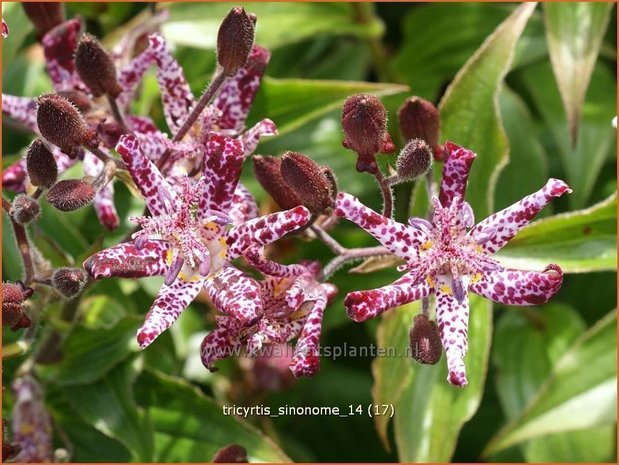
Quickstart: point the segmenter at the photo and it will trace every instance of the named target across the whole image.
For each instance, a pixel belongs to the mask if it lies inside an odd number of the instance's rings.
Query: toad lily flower
[[[551,178],[543,188],[475,225],[472,207],[463,200],[469,171],[475,156],[473,152],[449,142],[444,146],[449,156],[444,166],[439,198],[432,198],[434,212],[432,222],[417,218],[409,219],[409,225],[401,224],[383,216],[366,207],[350,194],[340,193],[336,203],[336,214],[352,221],[371,234],[392,253],[407,262],[399,270],[407,269],[407,273],[390,285],[374,290],[350,292],[344,301],[349,317],[358,322],[375,317],[387,310],[435,294],[437,303],[436,314],[441,341],[446,353],[450,383],[461,387],[467,384],[463,359],[467,351],[467,338],[469,307],[468,290],[499,303],[510,305],[532,305],[545,303],[559,290],[563,277],[562,270],[556,264],[550,264],[541,272],[504,269],[491,256],[498,251],[526,225],[554,198],[571,191],[563,181]]]
[[[303,268],[303,273],[296,276],[278,277],[268,277],[259,283],[260,292],[264,314],[254,325],[242,327],[237,320],[226,316],[217,317],[218,327],[205,337],[201,346],[201,355],[203,363],[209,370],[214,371],[213,363],[236,353],[244,346],[249,355],[256,355],[265,344],[283,344],[299,336],[290,368],[295,377],[315,375],[319,370],[319,341],[324,310],[337,293],[337,288],[331,284],[317,282],[316,277],[320,268],[318,262],[308,262],[296,266]],[[226,283],[218,283],[219,288]]]
[[[95,100],[77,72],[74,56],[82,30],[82,22],[78,19],[73,19],[63,22],[45,34],[41,41],[48,71],[54,90],[67,98],[81,110],[88,124],[98,132],[107,149],[113,148],[120,134],[112,133],[131,131],[142,141],[148,142],[150,149],[156,152],[162,152],[166,147],[167,136],[159,131],[150,119],[126,114],[134,95],[136,87],[147,69],[138,67],[139,60],[127,58],[132,54],[139,36],[153,30],[162,20],[164,16],[160,13],[130,31],[116,46],[112,55],[115,65],[119,68],[117,79],[121,92],[115,100],[125,114],[125,122],[128,128],[122,128],[113,120],[110,109]],[[35,134],[40,135],[36,121],[37,107],[36,98],[15,96],[2,94],[2,113],[20,123]],[[113,184],[109,183],[95,195],[94,206],[101,224],[110,229],[116,228],[120,222],[113,201]],[[3,171],[2,183],[4,188],[18,192],[25,192],[27,177],[25,159],[21,159]],[[103,167],[103,163],[91,153],[85,152],[82,157],[84,170],[87,175],[96,177]],[[71,158],[56,146],[51,147],[60,174],[78,161]]]
[[[246,221],[244,203],[233,202],[244,156],[242,142],[220,134],[213,134],[205,146],[207,151],[202,178],[193,184],[187,178],[179,194],[142,151],[136,136],[122,135],[116,149],[123,159],[136,185],[142,194],[152,216],[134,219],[143,228],[133,235],[134,241],[120,244],[93,255],[84,262],[84,267],[94,279],[114,276],[131,278],[160,275],[165,277],[164,283],[137,335],[139,346],[144,349],[160,334],[177,320],[180,314],[204,287],[217,309],[237,320],[240,326],[251,325],[261,317],[262,307],[258,283],[231,265],[230,261],[247,253],[261,253],[264,247],[305,224],[310,218],[310,212],[302,206]],[[275,267],[273,263],[263,257],[258,262],[266,266]],[[277,264],[285,272],[287,267]]]

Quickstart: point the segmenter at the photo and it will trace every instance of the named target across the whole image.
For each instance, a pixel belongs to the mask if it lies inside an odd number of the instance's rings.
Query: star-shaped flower
[[[145,200],[151,216],[134,219],[143,228],[133,235],[134,240],[103,250],[84,261],[84,267],[94,279],[115,276],[132,278],[157,275],[166,277],[164,283],[137,336],[140,347],[145,348],[160,334],[177,320],[180,314],[204,287],[217,309],[234,318],[240,326],[251,325],[261,317],[262,305],[258,283],[232,265],[230,261],[245,254],[258,255],[254,261],[284,273],[296,273],[295,268],[273,263],[262,256],[263,248],[288,233],[306,224],[310,217],[309,211],[303,206],[253,219],[246,219],[245,203],[234,201],[244,156],[243,144],[238,140],[219,134],[212,134],[205,146],[205,161],[201,179],[193,183],[186,178],[180,194],[167,180],[142,151],[137,138],[131,135],[122,135],[116,148]]]
[[[571,191],[563,181],[551,178],[543,188],[509,207],[490,216],[475,226],[472,207],[463,200],[470,168],[476,154],[449,142],[444,145],[449,157],[444,165],[439,197],[431,199],[434,210],[432,222],[413,217],[406,226],[369,209],[350,194],[340,192],[336,204],[336,214],[351,220],[371,234],[391,252],[407,262],[399,270],[408,269],[407,273],[393,283],[380,289],[352,292],[347,295],[345,303],[349,317],[358,322],[375,317],[387,310],[435,294],[437,303],[436,314],[441,340],[446,353],[450,383],[460,386],[467,384],[463,359],[467,351],[467,337],[469,306],[468,290],[497,302],[510,305],[533,305],[545,303],[558,291],[562,283],[563,273],[559,266],[550,263],[543,272],[504,269],[492,256],[504,246],[553,199]]]
[[[320,368],[319,342],[322,325],[322,319],[325,308],[337,293],[337,288],[331,284],[318,282],[316,278],[320,268],[318,262],[307,262],[296,266],[303,268],[303,273],[296,276],[278,277],[270,276],[259,282],[260,295],[263,306],[263,315],[254,325],[242,327],[238,321],[227,316],[221,316],[217,318],[218,327],[205,337],[201,346],[201,355],[204,365],[210,370],[214,370],[212,363],[237,353],[244,347],[249,355],[256,355],[267,344],[273,345],[286,343],[298,336],[298,339],[290,367],[295,377],[315,375]],[[223,291],[224,281],[216,284]]]

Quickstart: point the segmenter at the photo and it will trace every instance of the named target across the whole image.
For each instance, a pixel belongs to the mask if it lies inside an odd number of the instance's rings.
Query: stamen
[[[184,264],[184,259],[181,254],[177,254],[172,263],[170,267],[166,272],[164,280],[165,285],[170,286],[178,276]]]
[[[458,273],[457,267],[451,265],[452,282],[452,286],[453,294],[458,304],[462,303],[466,296],[466,291],[464,287],[463,283]]]
[[[206,255],[205,259],[200,263],[199,268],[199,272],[201,276],[206,276],[209,274],[211,266],[210,256]]]
[[[481,231],[477,233],[474,237],[475,242],[480,245],[484,244],[485,243],[494,237],[496,233],[496,228],[492,228],[485,231]]]
[[[461,207],[461,214],[464,224],[466,228],[471,228],[475,223],[474,213],[471,205],[467,202],[462,202]]]
[[[416,229],[418,229],[424,232],[429,235],[432,231],[433,227],[432,223],[422,218],[410,218],[408,222],[409,222],[409,225]]]

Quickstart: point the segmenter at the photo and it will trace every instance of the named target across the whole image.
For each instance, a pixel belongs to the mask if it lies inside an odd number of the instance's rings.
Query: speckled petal
[[[421,230],[399,223],[380,214],[362,204],[357,198],[347,193],[340,192],[337,197],[335,212],[337,216],[344,217],[355,223],[373,236],[384,246],[391,252],[401,258],[408,260],[417,256],[417,249],[429,239],[427,235]]]
[[[414,282],[413,273],[409,272],[391,284],[374,290],[356,291],[348,293],[345,299],[344,303],[349,317],[357,322],[362,322],[375,317],[390,309],[403,305],[412,301],[421,299],[426,297],[431,294],[432,289],[431,285],[425,279],[417,283]]]
[[[237,225],[255,218],[259,215],[258,207],[253,196],[246,187],[239,183],[234,193],[232,200],[232,204],[228,213],[228,214],[232,220],[232,225]]]
[[[138,139],[140,147],[143,152],[151,161],[156,162],[171,145],[171,142],[166,134],[159,130],[151,119],[146,117],[127,115],[125,119],[128,125]]]
[[[243,344],[240,337],[235,332],[225,328],[218,327],[209,333],[203,340],[201,344],[201,360],[205,367],[210,371],[218,370],[212,365],[217,361],[236,354],[239,355]]]
[[[254,152],[262,136],[272,136],[278,134],[277,128],[274,122],[269,119],[263,119],[251,128],[244,132],[240,137],[244,147],[244,156],[247,157]]]
[[[122,90],[121,94],[117,98],[117,102],[121,107],[126,108],[133,99],[134,93],[137,86],[147,71],[156,61],[155,56],[151,49],[147,49],[128,63],[122,67],[118,74],[118,82]]]
[[[170,285],[163,285],[145,318],[144,324],[139,329],[137,333],[137,340],[140,348],[144,349],[154,341],[157,337],[177,320],[181,313],[193,300],[202,288],[205,278],[196,275],[192,280],[186,281],[179,277]]]
[[[228,232],[227,239],[228,248],[227,253],[228,260],[231,260],[240,256],[250,247],[267,245],[276,241],[288,233],[297,229],[305,225],[310,218],[311,214],[304,206],[298,206],[292,209],[274,213],[244,223],[234,227]]]
[[[267,259],[264,254],[264,247],[252,247],[244,252],[244,256],[250,265],[262,273],[268,276],[281,277],[287,277],[298,276],[306,272],[306,270],[304,266],[296,264],[290,265],[284,265]]]
[[[227,213],[230,209],[241,172],[243,160],[243,148],[241,142],[225,135],[213,133],[209,137],[205,145],[206,151],[203,174],[207,182],[199,206],[199,214],[203,214],[212,209]]]
[[[74,54],[82,27],[80,19],[74,18],[60,24],[48,32],[42,39],[42,43],[46,60],[47,68],[48,73],[56,90],[68,90],[72,89],[77,90],[88,91],[75,71]]]
[[[435,289],[437,304],[436,317],[442,344],[446,354],[448,370],[448,380],[451,384],[461,387],[465,387],[468,383],[463,359],[468,349],[468,335],[469,301],[467,294],[459,304],[453,294],[453,285],[451,275],[437,275]],[[468,286],[469,278],[463,275],[462,279],[464,286]]]
[[[177,195],[154,164],[143,154],[138,141],[136,137],[132,135],[122,135],[116,147],[116,151],[120,154],[137,187],[141,192],[152,215],[156,216],[165,214],[167,211],[162,199],[166,197],[172,199],[176,199]],[[163,190],[166,195],[161,195]]]
[[[185,120],[196,101],[184,76],[183,70],[172,55],[163,37],[157,34],[151,34],[149,38],[150,49],[153,53],[157,64],[157,78],[161,92],[165,116],[168,126],[172,132],[176,133]]]
[[[98,279],[110,277],[137,278],[151,276],[162,276],[168,267],[166,259],[169,249],[167,242],[146,240],[140,249],[136,248],[133,242],[126,242],[99,252],[86,259],[83,264],[84,268],[93,279]]]
[[[490,216],[476,225],[469,233],[473,237],[490,235],[490,239],[485,240],[481,246],[487,253],[494,253],[501,249],[553,199],[561,196],[572,191],[564,181],[551,178],[543,188],[512,205]]]
[[[36,120],[37,107],[37,103],[35,99],[28,97],[22,97],[5,94],[2,94],[2,112],[3,114],[24,125],[32,131],[34,132],[38,132],[38,128]]]
[[[259,285],[254,279],[230,265],[224,265],[221,269],[214,274],[208,276],[204,286],[215,307],[222,312],[237,319],[241,325],[246,326],[253,324],[262,314],[262,306]]]
[[[320,338],[322,327],[322,322],[324,311],[327,305],[327,299],[326,295],[322,295],[314,302],[311,310],[306,320],[296,345],[294,356],[290,368],[295,377],[308,376],[314,376],[320,369]]]
[[[448,207],[456,195],[462,201],[464,198],[469,172],[476,155],[476,154],[449,141],[445,143],[444,148],[448,158],[443,167],[441,184],[440,188],[439,199],[444,207]]]
[[[2,189],[19,193],[25,192],[27,175],[25,158],[24,160],[23,158],[4,169],[2,173]]]
[[[113,182],[110,182],[98,192],[95,197],[93,203],[97,216],[101,224],[109,230],[113,230],[118,227],[120,221],[114,203],[114,193]],[[85,174],[96,177],[103,168],[103,162],[89,152],[84,155],[83,166]]]
[[[248,114],[259,87],[267,64],[270,58],[270,52],[259,46],[254,46],[250,54],[247,62],[234,77],[226,79],[219,92],[213,102],[213,106],[217,108],[221,111],[221,116],[218,122],[219,129],[230,130],[237,132],[242,131]]]
[[[559,290],[562,284],[563,274],[560,267],[554,264],[548,266],[543,272],[515,270],[507,269],[485,273],[481,278],[470,285],[470,290],[484,297],[496,302],[508,305],[541,305],[550,300]]]

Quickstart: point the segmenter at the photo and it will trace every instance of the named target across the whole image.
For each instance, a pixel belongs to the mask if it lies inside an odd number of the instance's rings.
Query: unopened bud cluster
[[[23,328],[29,327],[31,322],[26,310],[24,303],[33,293],[32,289],[24,285],[21,281],[14,282],[2,282],[2,318],[3,326],[8,326],[14,331]]]
[[[76,268],[57,268],[51,278],[52,286],[64,296],[70,298],[74,297],[80,294],[84,288],[88,280],[86,273],[84,270]]]
[[[224,74],[229,77],[235,76],[241,67],[243,67],[247,61],[254,42],[256,18],[253,14],[248,15],[245,11],[243,7],[234,7],[224,19],[218,31],[217,44],[217,53],[218,61],[223,70]]]
[[[401,134],[405,141],[410,141],[414,139],[419,139],[425,141],[431,149],[435,160],[443,161],[443,147],[439,144],[440,122],[439,110],[431,102],[416,96],[407,99],[400,107],[398,111],[398,122]]]

